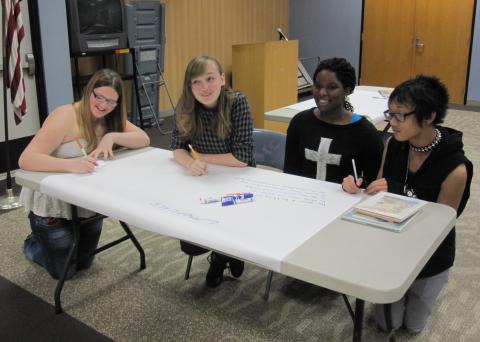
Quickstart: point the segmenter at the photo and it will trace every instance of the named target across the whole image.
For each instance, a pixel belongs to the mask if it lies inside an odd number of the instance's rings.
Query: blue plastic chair
[[[254,129],[253,134],[254,148],[253,150],[255,159],[257,166],[265,166],[269,168],[273,168],[283,172],[286,137],[286,134],[274,131],[262,129]],[[271,283],[273,275],[273,271],[268,271],[267,282],[264,296],[264,300],[268,300]],[[189,277],[193,257],[195,255],[189,255],[187,266],[184,278],[186,281]]]
[[[274,131],[262,129],[253,129],[254,151],[254,155],[257,166],[266,166],[269,168],[274,168],[283,172],[286,140],[286,134]],[[268,271],[266,286],[264,296],[264,300],[268,300],[273,275],[273,271]]]
[[[254,150],[254,154],[257,165],[275,168],[283,172],[286,138],[286,134],[274,131],[263,129],[253,129]]]

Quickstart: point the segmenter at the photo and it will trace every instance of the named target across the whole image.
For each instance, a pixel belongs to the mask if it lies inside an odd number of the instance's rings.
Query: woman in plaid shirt
[[[221,66],[217,60],[208,56],[199,56],[190,61],[185,72],[183,90],[176,109],[174,128],[172,135],[171,147],[176,161],[188,170],[192,176],[200,176],[206,173],[210,163],[227,166],[238,167],[255,166],[253,151],[253,122],[247,99],[243,94],[233,91],[225,85],[225,75]],[[210,256],[210,267],[206,277],[207,286],[216,287],[222,282],[224,269],[228,266],[234,277],[240,277],[243,272],[244,265],[242,261],[213,252]],[[206,249],[181,241],[181,248],[187,255],[198,255],[208,252]],[[189,145],[194,149],[190,154]]]

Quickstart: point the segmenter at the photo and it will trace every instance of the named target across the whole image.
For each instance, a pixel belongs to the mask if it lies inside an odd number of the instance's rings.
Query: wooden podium
[[[232,57],[232,86],[235,90],[239,90],[247,96],[250,104],[254,120],[254,127],[259,128],[264,128],[264,113],[268,111],[296,103],[297,101],[297,80],[298,50],[298,40],[292,40],[288,41],[280,40],[271,42],[236,45],[233,46]]]

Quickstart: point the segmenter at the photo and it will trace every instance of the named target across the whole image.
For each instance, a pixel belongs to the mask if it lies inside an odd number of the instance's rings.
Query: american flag
[[[20,44],[25,35],[24,27],[22,22],[20,0],[2,0],[2,7],[3,13],[6,23],[4,30],[5,38],[5,47],[6,59],[8,64],[7,75],[7,85],[10,89],[11,100],[15,117],[15,123],[18,125],[22,120],[27,111],[25,95],[25,86],[21,64],[20,49]]]

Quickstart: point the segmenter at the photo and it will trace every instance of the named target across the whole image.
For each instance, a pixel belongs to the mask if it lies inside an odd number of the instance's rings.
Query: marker
[[[200,157],[197,151],[193,148],[191,144],[188,144],[188,146],[191,152],[193,158],[197,160],[200,160]]]
[[[79,139],[80,138],[75,138],[75,141],[79,147],[84,157],[85,156],[86,158],[87,154],[84,148]]]
[[[355,181],[356,185],[358,181],[358,176],[356,168],[355,161],[356,160],[352,159],[352,163],[354,174]]]
[[[236,199],[234,200],[240,201],[244,200],[249,201],[253,200],[254,195],[252,194],[254,193],[233,193],[231,194],[227,194],[223,196],[213,197],[201,197],[200,199],[200,203],[203,204],[207,204],[211,203],[222,202],[223,198]]]
[[[226,206],[243,203],[249,202],[253,202],[254,197],[253,193],[243,193],[245,194],[232,195],[228,196],[224,196],[221,198],[221,202],[222,206]]]

